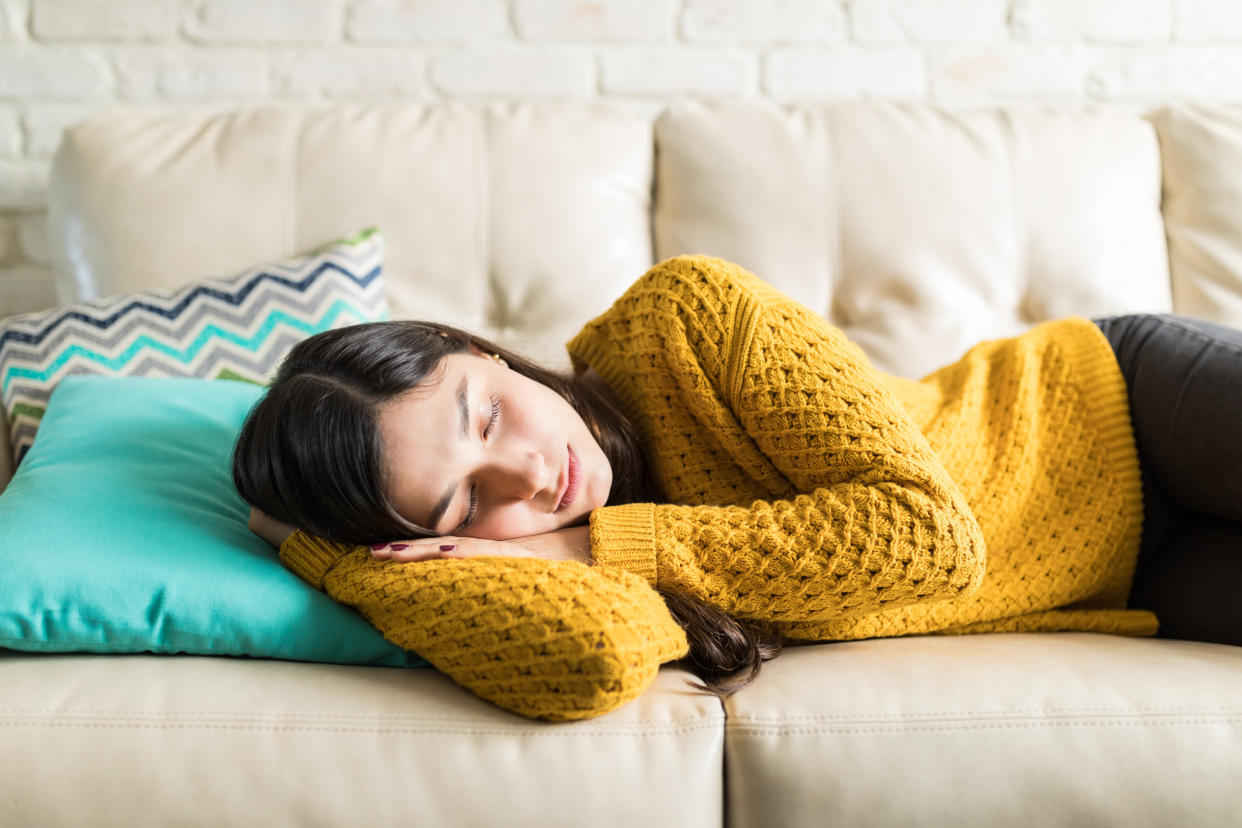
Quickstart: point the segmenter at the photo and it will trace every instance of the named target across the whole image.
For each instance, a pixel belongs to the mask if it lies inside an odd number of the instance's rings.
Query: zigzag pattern
[[[338,326],[387,319],[388,309],[382,276],[383,236],[374,228],[305,256],[254,268],[230,279],[207,279],[177,290],[136,293],[8,318],[0,328],[0,392],[8,419],[14,459],[19,463],[33,442],[49,398],[57,383],[69,374],[87,374],[241,379],[266,385],[293,344],[317,332]]]

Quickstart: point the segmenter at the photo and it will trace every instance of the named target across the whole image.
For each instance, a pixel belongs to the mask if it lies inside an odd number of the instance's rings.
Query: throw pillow
[[[388,642],[358,614],[312,589],[280,564],[274,549],[246,529],[249,509],[232,484],[229,459],[237,431],[264,388],[244,382],[132,377],[72,376],[64,378],[50,397],[37,437],[0,501],[0,646],[29,651],[143,652],[251,656],[338,663],[423,666],[426,662]]]
[[[0,396],[8,419],[14,462],[18,467],[32,444],[52,390],[63,377],[74,374],[187,377],[245,379],[265,385],[293,344],[314,333],[340,325],[387,319],[387,302],[380,270],[385,245],[379,229],[372,228],[299,257],[256,267],[230,278],[201,280],[175,291],[151,290],[11,317],[0,324]]]

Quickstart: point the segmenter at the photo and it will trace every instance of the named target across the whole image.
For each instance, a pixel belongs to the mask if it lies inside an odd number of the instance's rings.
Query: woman
[[[1228,544],[1242,538],[1241,450],[1234,428],[1242,403],[1242,333],[1170,315],[1048,321],[1017,338],[980,343],[957,362],[917,382],[881,375],[840,331],[734,264],[703,257],[681,257],[658,264],[568,344],[578,376],[563,379],[458,331],[416,323],[388,323],[327,332],[296,346],[240,434],[232,466],[239,491],[258,511],[252,526],[278,545],[284,564],[483,697],[519,713],[549,719],[583,718],[606,711],[642,692],[661,663],[675,658],[724,693],[751,679],[784,642],[824,641],[928,633],[1083,630],[1151,636],[1159,612],[1169,633],[1239,643],[1238,564],[1210,575]],[[1196,580],[1165,590],[1174,570]],[[1230,599],[1205,608],[1204,589]]]

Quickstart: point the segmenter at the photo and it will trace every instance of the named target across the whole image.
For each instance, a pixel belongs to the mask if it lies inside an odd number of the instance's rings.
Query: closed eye
[[[485,440],[490,437],[498,422],[501,414],[501,401],[499,397],[493,394],[491,397],[491,413],[488,423],[483,432],[483,437]]]
[[[448,534],[455,535],[459,535],[466,530],[473,524],[477,517],[478,509],[478,503],[477,490],[475,486],[471,486],[470,493],[470,501],[467,515],[459,525]]]

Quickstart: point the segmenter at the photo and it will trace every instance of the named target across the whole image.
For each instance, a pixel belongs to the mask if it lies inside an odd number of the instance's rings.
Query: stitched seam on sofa
[[[158,730],[263,731],[272,732],[373,733],[476,735],[535,738],[648,737],[663,737],[693,734],[698,732],[717,733],[721,730],[719,720],[690,727],[674,728],[660,728],[644,731],[568,727],[571,723],[533,723],[522,729],[512,728],[386,727],[337,726],[337,727],[272,723],[211,722],[69,721],[47,718],[38,718],[25,721],[0,721],[0,728],[24,728]]]
[[[962,731],[1013,730],[1045,728],[1088,727],[1136,727],[1234,724],[1242,726],[1242,717],[1233,716],[1217,718],[1206,717],[1145,720],[1091,719],[1053,720],[1022,722],[963,723],[936,726],[922,725],[907,727],[898,725],[866,727],[801,727],[791,728],[769,727],[756,727],[728,724],[726,728],[728,736],[769,736],[888,733],[899,734]]]
[[[1138,707],[1060,707],[1016,709],[995,708],[954,712],[921,712],[861,714],[855,713],[796,715],[782,715],[778,717],[750,716],[737,717],[758,724],[769,722],[876,721],[901,721],[913,719],[931,719],[952,720],[979,717],[1070,715],[1172,715],[1198,712],[1229,715],[1242,714],[1242,706],[1198,705]]]
[[[290,133],[287,137],[288,149],[283,155],[286,165],[286,203],[284,209],[282,255],[292,255],[296,248],[297,234],[297,212],[299,208],[298,191],[301,178],[300,165],[302,142],[306,126],[306,117],[303,113],[296,121],[296,126],[286,126]]]
[[[1025,187],[1026,181],[1020,174],[1021,167],[1018,157],[1019,142],[1013,113],[1007,113],[1003,120],[1005,125],[1007,154],[1010,171],[1013,217],[1019,260],[1019,268],[1022,285],[1022,294],[1018,306],[1026,304],[1030,295],[1032,283],[1030,259],[1030,231],[1029,198]]]
[[[455,716],[339,714],[304,713],[267,715],[251,713],[203,710],[184,710],[171,713],[162,711],[58,709],[46,710],[27,708],[0,708],[0,716],[17,716],[58,718],[77,717],[136,719],[146,718],[164,720],[200,718],[225,720],[286,721],[320,721],[324,722],[412,724],[431,722],[443,724],[470,724],[478,719]],[[616,724],[610,726],[619,729],[630,727],[638,729],[656,726],[673,728],[696,725],[706,721],[718,722],[724,718],[722,710],[719,715],[699,716],[674,719],[657,723],[645,722],[629,726]]]
[[[835,230],[835,272],[829,274],[829,297],[826,310],[829,317],[835,317],[839,321],[847,323],[853,321],[845,318],[839,312],[835,313],[838,293],[842,286],[844,278],[844,260],[843,201],[843,173],[840,165],[839,138],[836,128],[835,110],[825,111],[824,123],[829,147],[829,165],[835,188],[833,207]],[[827,260],[833,261],[832,257],[825,256]],[[825,186],[825,195],[827,195],[827,186]]]

